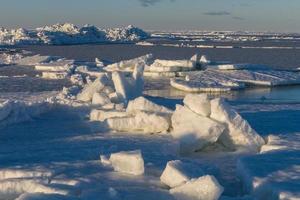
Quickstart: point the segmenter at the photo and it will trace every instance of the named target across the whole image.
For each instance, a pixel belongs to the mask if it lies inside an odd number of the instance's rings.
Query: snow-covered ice
[[[161,182],[170,187],[171,188],[173,188],[184,184],[188,181],[194,178],[197,178],[204,175],[204,173],[198,165],[187,163],[185,163],[179,160],[174,160],[168,162],[165,169],[160,177]]]
[[[111,110],[103,110],[95,109],[91,111],[90,116],[90,120],[95,121],[100,121],[102,122],[108,119],[113,118],[118,118],[127,117],[128,115],[129,114],[123,111]]]
[[[300,149],[299,142],[299,133],[295,134],[285,134],[269,137],[269,142],[266,144],[262,153],[256,155],[248,156],[241,158],[237,164],[238,173],[243,182],[244,190],[257,199],[267,199],[265,200],[278,199],[282,200],[289,199],[300,199],[299,187],[300,189],[299,164],[300,163],[299,156]]]
[[[197,179],[193,179],[182,185],[171,189],[170,192],[177,200],[218,200],[221,195],[224,189],[223,188],[213,176],[206,175],[201,177]]]
[[[110,159],[109,160],[111,163],[115,171],[129,174],[136,175],[140,175],[144,174],[144,162],[141,151],[139,150],[135,150],[137,151],[122,152],[114,153],[110,155]]]

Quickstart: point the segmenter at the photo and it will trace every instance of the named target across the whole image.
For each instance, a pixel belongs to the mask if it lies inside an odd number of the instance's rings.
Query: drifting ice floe
[[[285,71],[269,70],[220,70],[206,69],[208,70],[195,72],[190,74],[186,76],[186,79],[181,78],[177,78],[171,79],[170,83],[174,88],[185,91],[190,92],[221,92],[245,88],[245,85],[273,86],[300,84],[300,75],[294,72]]]

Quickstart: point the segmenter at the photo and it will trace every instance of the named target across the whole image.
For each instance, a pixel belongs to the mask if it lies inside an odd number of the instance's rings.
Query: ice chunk
[[[184,105],[188,107],[189,109],[198,114],[206,117],[210,116],[211,112],[211,109],[210,100],[206,94],[198,94],[200,95],[194,94],[187,94],[184,99]]]
[[[106,74],[104,73],[93,82],[85,86],[81,93],[80,92],[77,96],[77,99],[81,101],[88,102],[92,100],[94,93],[99,92],[105,87],[105,86],[110,84],[110,82]]]
[[[185,106],[177,105],[174,113],[172,116],[172,124],[173,130],[171,133],[174,138],[178,138],[180,142],[180,152],[185,153],[193,152],[197,150],[200,150],[208,145],[216,142],[225,129],[225,126],[207,117],[202,116],[195,113]]]
[[[190,60],[164,60],[156,59],[152,65],[146,67],[145,70],[145,71],[154,72],[169,72],[186,71],[190,71],[194,69],[196,65],[196,64],[194,61]]]
[[[141,151],[139,150],[135,151],[126,151],[111,154],[109,161],[110,161],[115,171],[135,175],[140,175],[144,174],[144,162]]]
[[[99,92],[101,93],[97,92],[93,94],[92,103],[92,104],[97,105],[105,105],[111,103],[110,99],[105,93]]]
[[[46,63],[42,63],[38,64],[35,66],[35,70],[42,71],[56,71],[54,72],[63,71],[69,71],[73,65],[74,64],[74,60],[69,60],[63,59],[54,62]]]
[[[132,77],[126,77],[124,73],[118,72],[113,72],[112,77],[116,92],[119,99],[121,101],[127,104],[128,101],[142,95],[144,84],[143,73],[144,67],[142,66],[135,66],[134,73],[133,71]]]
[[[111,165],[111,161],[109,160],[107,156],[103,155],[100,155],[100,161],[102,165],[106,166],[110,166]]]
[[[242,149],[256,152],[260,150],[261,146],[265,143],[263,138],[259,135],[258,135],[254,129],[252,129],[248,122],[241,117],[237,112],[230,108],[230,106],[226,103],[224,99],[220,98],[216,98],[211,101],[211,118],[212,118],[222,123],[226,124],[227,130],[221,135],[219,139],[227,148],[232,149]]]
[[[114,118],[127,117],[128,115],[128,113],[120,111],[112,110],[101,110],[95,109],[91,111],[90,116],[90,120],[95,121],[102,121],[102,122],[106,120],[107,119]]]
[[[70,79],[71,82],[76,85],[83,86],[84,84],[84,80],[81,74],[75,74],[71,76]]]
[[[203,65],[206,65],[211,63],[211,62],[208,58],[207,60],[207,56],[203,55],[202,55],[200,59],[200,63]]]
[[[179,186],[185,183],[191,179],[193,178],[197,178],[204,175],[204,173],[200,168],[200,167],[194,164],[186,163],[184,163],[179,160],[175,160],[173,161],[169,161],[166,166],[160,178],[161,182],[172,188]]]
[[[194,179],[190,181],[185,184],[171,189],[170,192],[177,200],[218,200],[222,193],[224,189],[223,188],[218,182],[215,178],[216,177],[212,176],[206,175],[208,176],[203,176],[197,179]]]
[[[122,61],[118,63],[116,63],[109,65],[104,68],[107,71],[133,71],[136,65],[143,65],[143,66],[150,63],[152,59],[153,55],[152,54],[148,54],[143,56],[129,60]]]
[[[7,118],[11,112],[12,110],[12,105],[10,101],[6,101],[2,103],[0,101],[0,121],[1,121]]]
[[[131,131],[147,133],[158,133],[165,132],[169,129],[170,123],[170,121],[169,116],[152,113],[140,112],[133,116],[118,118],[112,118],[107,120],[107,122],[110,128],[114,130],[125,132],[131,132]]]
[[[42,72],[42,78],[49,79],[64,79],[68,77],[69,73],[65,72],[55,72],[51,71],[47,72],[43,71],[45,72]]]
[[[158,105],[150,101],[143,97],[139,97],[129,102],[126,111],[129,113],[135,113],[141,111],[151,112],[158,113],[167,113],[171,114],[173,111],[163,106]]]

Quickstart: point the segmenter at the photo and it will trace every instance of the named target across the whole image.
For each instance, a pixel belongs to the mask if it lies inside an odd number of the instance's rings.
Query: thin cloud
[[[141,6],[146,7],[153,6],[158,3],[164,1],[162,0],[137,0],[140,2]],[[168,0],[171,2],[175,2],[175,0]]]
[[[226,11],[213,11],[211,12],[207,12],[203,13],[204,15],[215,16],[226,16],[231,15],[231,13]]]
[[[235,16],[233,16],[232,19],[239,20],[244,20],[246,19],[241,17]]]

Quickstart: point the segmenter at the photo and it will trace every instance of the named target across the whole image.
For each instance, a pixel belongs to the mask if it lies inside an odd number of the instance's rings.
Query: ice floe
[[[232,90],[243,89],[248,85],[265,86],[272,86],[291,85],[300,84],[300,75],[297,73],[288,71],[268,70],[221,70],[207,69],[207,70],[190,73],[185,78],[175,78],[171,79],[170,83],[174,88],[185,91],[190,92],[223,92]]]

